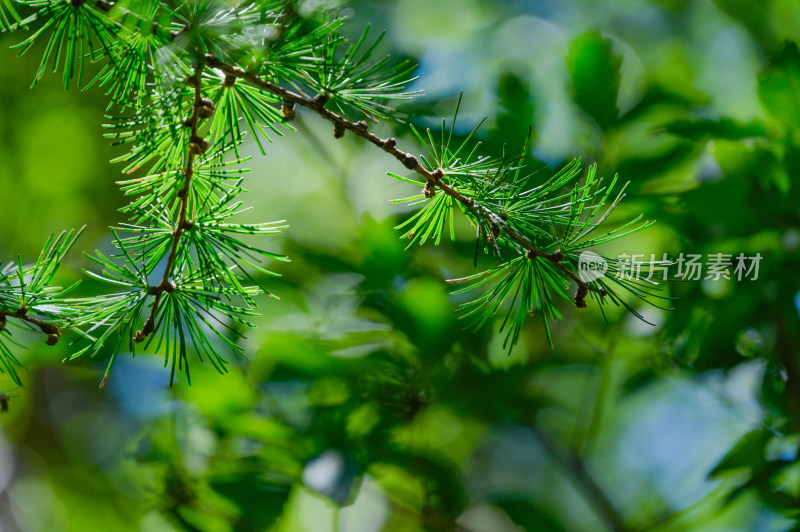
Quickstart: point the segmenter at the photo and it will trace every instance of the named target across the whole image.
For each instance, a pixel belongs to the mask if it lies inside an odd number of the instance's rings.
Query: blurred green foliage
[[[534,127],[533,155],[548,169],[577,154],[632,183],[617,220],[642,211],[659,224],[607,253],[762,254],[758,281],[670,282],[674,311],[641,310],[656,326],[643,325],[612,309],[605,324],[597,308],[561,310],[568,318],[552,325],[556,349],[549,349],[539,320],[529,320],[516,351],[507,356],[497,326],[464,331],[444,279],[473,274],[474,232],[457,225],[455,244],[405,250],[394,227],[407,217],[391,199],[408,195],[409,187],[384,176],[403,169],[355,139],[334,140],[326,126],[301,113],[294,133],[267,146],[267,158],[254,160],[248,182],[257,214],[291,223],[282,245],[292,264],[277,264],[279,301],[264,302],[257,326],[242,343],[248,357],[223,378],[207,367],[195,368],[192,385],[169,386],[160,361],[141,356],[125,362],[103,391],[97,391],[98,366],[59,363],[68,347],[49,348],[36,338],[21,338],[28,372],[23,390],[1,382],[10,409],[0,417],[0,531],[132,530],[287,531],[470,530],[785,531],[798,529],[800,417],[800,119],[800,11],[792,0],[754,2],[695,0],[653,1],[356,1],[341,6],[355,34],[367,23],[388,29],[389,46],[418,60],[422,97],[401,106],[415,126],[436,128],[464,90],[464,137],[483,115],[490,117],[480,139],[495,154]],[[3,34],[0,135],[0,187],[4,192],[0,222],[0,256],[34,258],[49,233],[87,224],[78,249],[109,248],[106,226],[116,222],[124,199],[114,184],[120,169],[104,162],[117,154],[100,135],[106,101],[97,90],[63,92],[60,77],[46,74],[32,92],[29,87],[38,66],[7,49],[18,37]],[[87,263],[74,251],[60,274],[67,285]],[[88,278],[80,289],[90,295],[96,287]],[[311,11],[319,2],[305,1],[297,9]]]

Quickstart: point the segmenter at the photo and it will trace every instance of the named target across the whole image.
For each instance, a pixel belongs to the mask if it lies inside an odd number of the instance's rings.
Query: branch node
[[[236,80],[236,76],[233,75],[229,73],[227,73],[223,81],[223,86],[226,87],[233,87],[235,84]]]
[[[204,138],[194,135],[190,138],[191,142],[189,148],[191,153],[196,154],[202,154],[207,150],[209,146],[208,142]]]
[[[436,193],[436,190],[434,182],[429,180],[425,184],[423,189],[423,193],[425,197],[429,199],[434,197]]]
[[[368,126],[367,122],[363,120],[359,121],[355,123],[356,128],[360,130],[365,131],[367,130]]]
[[[48,337],[46,341],[46,344],[50,346],[56,345],[59,339],[59,334],[55,333],[50,333],[52,334],[48,334]]]
[[[213,101],[207,98],[203,98],[199,101],[198,108],[198,118],[202,119],[206,119],[211,117],[215,111],[215,107]]]
[[[416,169],[418,165],[418,161],[416,157],[412,155],[408,154],[409,155],[406,155],[403,161],[404,166],[409,169],[412,170]]]
[[[345,135],[345,128],[341,123],[337,122],[334,127],[334,138],[340,139],[341,138]]]
[[[432,174],[433,178],[438,181],[439,180],[444,176],[444,170],[441,168],[437,168]]]
[[[328,95],[322,94],[317,94],[311,102],[313,106],[321,109],[328,103],[329,99]]]
[[[283,100],[281,111],[281,113],[285,122],[291,122],[296,118],[296,114],[295,103],[287,100]]]
[[[144,324],[142,329],[136,332],[134,339],[135,342],[139,343],[145,340],[154,330],[154,323],[149,318]]]
[[[38,323],[39,327],[43,333],[50,335],[59,335],[59,328],[54,325],[47,323]]]
[[[395,148],[397,142],[395,138],[390,138],[383,141],[382,146],[384,150],[391,150]]]
[[[559,249],[554,252],[548,257],[550,261],[556,264],[563,260],[564,256],[561,250]]]
[[[586,308],[587,304],[585,298],[588,294],[588,290],[587,285],[581,283],[578,287],[575,297],[575,304],[577,308]]]

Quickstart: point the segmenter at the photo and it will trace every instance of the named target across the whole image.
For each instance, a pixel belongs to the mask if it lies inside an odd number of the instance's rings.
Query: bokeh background
[[[460,225],[456,241],[406,249],[394,227],[407,218],[408,208],[390,201],[418,192],[385,174],[405,169],[359,139],[334,140],[328,125],[301,111],[292,131],[250,162],[245,201],[253,207],[241,220],[287,220],[291,228],[267,243],[293,260],[273,267],[283,276],[268,283],[281,300],[263,299],[256,325],[244,341],[249,360],[232,360],[227,376],[195,362],[192,387],[178,381],[171,389],[160,356],[120,357],[105,389],[98,390],[104,359],[64,365],[68,341],[49,348],[39,336],[23,337],[24,389],[0,379],[10,410],[0,416],[0,531],[419,531],[796,531],[800,494],[799,442],[800,248],[800,8],[794,0],[403,0],[336,3],[309,0],[298,4],[301,13],[329,7],[350,19],[345,30],[355,36],[368,24],[387,33],[385,48],[417,61],[420,97],[399,107],[416,127],[439,129],[464,93],[455,132],[464,135],[487,116],[479,136],[488,155],[519,144],[533,125],[532,153],[543,177],[576,155],[599,166],[600,174],[630,181],[627,198],[609,224],[642,212],[657,225],[606,250],[610,253],[761,253],[759,280],[666,283],[674,311],[641,308],[654,327],[618,311],[562,309],[566,319],[553,325],[555,350],[548,347],[538,318],[530,319],[517,348],[508,355],[497,325],[466,331],[445,280],[473,273],[474,232]],[[0,43],[0,259],[34,259],[49,233],[85,225],[87,229],[59,275],[69,285],[88,264],[79,252],[110,247],[108,226],[121,222],[120,168],[106,162],[120,152],[102,137],[106,99],[97,89],[65,91],[52,74],[29,90],[38,61],[7,48],[23,38],[3,33]],[[412,152],[421,151],[402,122],[378,127]],[[103,289],[87,278],[78,290],[87,295]]]

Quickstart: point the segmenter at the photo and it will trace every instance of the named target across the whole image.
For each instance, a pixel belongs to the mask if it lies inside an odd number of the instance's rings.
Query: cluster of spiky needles
[[[241,237],[271,235],[283,228],[280,223],[236,224],[228,220],[241,212],[241,148],[249,133],[263,154],[265,140],[289,130],[300,106],[331,122],[337,139],[348,131],[389,154],[422,180],[389,174],[421,187],[421,194],[402,200],[422,207],[400,227],[411,226],[403,236],[414,243],[433,239],[438,245],[449,224],[453,239],[453,211],[457,207],[476,229],[476,250],[498,255],[499,267],[464,279],[472,283],[460,292],[487,285],[486,291],[461,309],[480,326],[501,309],[506,309],[507,344],[516,344],[526,315],[539,309],[550,342],[548,318],[560,318],[554,295],[584,308],[588,297],[630,307],[618,288],[643,298],[651,294],[643,281],[624,279],[621,266],[613,263],[606,277],[589,282],[576,273],[580,251],[650,225],[638,219],[596,238],[590,235],[616,205],[622,194],[601,214],[617,179],[605,186],[592,167],[584,183],[577,182],[581,167],[575,160],[544,183],[535,184],[526,170],[527,143],[517,152],[491,158],[480,154],[475,130],[457,143],[453,125],[442,125],[440,140],[411,128],[428,153],[419,157],[399,148],[396,139],[378,137],[368,124],[395,116],[389,101],[412,98],[415,93],[406,89],[415,66],[392,56],[375,56],[380,37],[369,45],[369,28],[352,44],[340,35],[341,20],[327,18],[321,22],[299,17],[290,2],[266,0],[232,4],[208,0],[175,3],[151,0],[124,1],[6,0],[0,4],[0,21],[10,29],[37,27],[20,45],[23,53],[42,40],[45,44],[37,81],[51,61],[54,69],[62,66],[65,87],[75,78],[81,84],[87,58],[104,63],[98,74],[86,84],[102,87],[120,112],[110,120],[108,136],[129,151],[116,159],[130,177],[119,183],[132,202],[122,209],[129,221],[111,229],[118,252],[108,258],[100,252],[89,258],[102,269],[88,274],[120,291],[90,298],[58,300],[87,344],[68,359],[107,353],[110,360],[103,383],[119,350],[135,353],[137,343],[163,353],[166,363],[187,373],[189,348],[224,372],[226,361],[220,354],[222,347],[240,352],[237,324],[249,325],[257,293],[266,291],[259,276],[270,273],[259,264],[262,259],[286,259],[243,241]],[[13,8],[14,2],[37,10],[22,20]],[[577,286],[574,296],[566,294],[571,282]]]
[[[47,340],[48,345],[54,345],[58,342],[58,338],[61,336],[61,332],[57,326],[39,319],[28,314],[28,307],[22,306],[14,310],[6,310],[0,309],[0,332],[4,332],[8,318],[14,318],[34,326],[43,333],[49,336]]]
[[[17,385],[21,384],[16,368],[24,367],[8,347],[7,343],[16,343],[12,334],[12,325],[20,330],[25,329],[46,335],[48,346],[57,344],[62,334],[62,328],[70,325],[75,316],[70,307],[60,304],[60,298],[73,287],[63,288],[53,285],[54,278],[63,260],[74,244],[81,232],[72,231],[58,236],[51,236],[45,245],[36,262],[30,265],[24,265],[19,255],[17,261],[3,266],[0,262],[0,371],[8,374]]]
[[[151,311],[141,330],[137,332],[134,338],[136,342],[143,342],[155,329],[155,321],[162,294],[171,292],[175,287],[171,280],[174,265],[182,235],[184,230],[191,230],[193,224],[187,217],[189,198],[189,190],[193,174],[193,166],[196,155],[203,152],[208,148],[206,140],[198,136],[198,125],[200,118],[200,113],[204,103],[201,88],[203,66],[199,64],[194,75],[186,80],[194,89],[194,93],[191,116],[184,125],[190,128],[190,142],[187,149],[183,188],[179,190],[180,205],[178,217],[173,232],[172,243],[163,275],[159,284],[151,287],[150,292],[155,298],[153,302]],[[213,113],[213,105],[209,100],[205,107]]]
[[[502,232],[527,251],[531,258],[541,257],[551,261],[566,275],[578,285],[575,302],[578,307],[585,307],[585,298],[591,287],[560,262],[563,257],[559,252],[547,253],[536,247],[507,224],[498,223],[492,212],[462,194],[444,180],[446,174],[444,169],[438,168],[432,171],[424,167],[416,156],[397,147],[396,139],[392,138],[383,139],[368,130],[368,123],[363,120],[356,122],[348,119],[326,108],[328,101],[324,95],[306,97],[291,90],[281,87],[232,65],[227,64],[212,55],[205,55],[208,65],[236,78],[243,79],[281,98],[291,105],[284,105],[284,109],[291,109],[298,104],[312,110],[333,124],[336,132],[349,131],[378,147],[393,156],[407,168],[422,176],[426,182],[427,197],[433,197],[436,187],[459,202],[476,216],[480,217],[492,228],[493,232]],[[597,290],[601,295],[605,292],[602,288]],[[337,134],[339,138],[343,135]]]
[[[614,187],[617,178],[607,187],[600,187],[601,180],[595,181],[595,166],[590,171],[590,177],[583,186],[575,185],[570,200],[559,204],[555,209],[570,213],[566,221],[556,221],[558,215],[551,215],[547,222],[553,226],[565,225],[564,240],[560,241],[556,232],[547,244],[562,244],[549,253],[533,243],[510,223],[506,212],[496,212],[487,204],[477,202],[474,189],[466,194],[460,190],[471,188],[472,183],[459,182],[461,168],[443,163],[461,163],[456,157],[467,142],[455,153],[444,155],[453,136],[441,142],[441,153],[437,154],[431,138],[432,155],[437,164],[426,164],[413,154],[398,148],[396,138],[382,138],[370,131],[366,120],[353,121],[327,108],[330,99],[328,94],[324,93],[308,96],[276,84],[234,65],[228,64],[209,53],[205,58],[207,65],[223,72],[226,76],[244,80],[282,99],[284,117],[287,121],[294,118],[296,106],[306,107],[333,124],[335,138],[342,138],[347,130],[378,147],[424,179],[423,194],[425,200],[433,199],[437,189],[458,203],[478,229],[480,240],[482,225],[486,228],[485,236],[488,241],[497,241],[502,234],[543,275],[542,265],[536,263],[539,259],[549,262],[562,274],[578,286],[572,300],[577,308],[587,307],[586,299],[592,292],[600,301],[611,292],[611,302],[624,305],[635,312],[605,281],[587,282],[565,264],[565,259],[574,269],[577,265],[576,253],[600,241],[583,240],[598,224],[592,221]],[[525,154],[524,147],[519,158],[505,159],[472,169],[496,181],[500,176],[506,177],[509,170],[516,170],[514,180],[523,182],[514,195],[522,195],[529,176],[521,177]],[[661,297],[647,290],[647,282],[625,278],[624,269],[616,265],[609,276],[611,280],[642,299],[648,296]],[[652,223],[647,221],[637,226],[632,225],[640,220],[641,216],[601,238],[605,242],[648,227]],[[578,165],[572,163],[566,167],[565,176],[557,176],[547,184],[549,192],[559,189],[577,176]],[[513,347],[517,340],[520,326],[526,312],[519,312],[516,326],[512,328],[507,342]],[[534,207],[538,210],[552,210],[552,200],[562,201],[564,195],[546,199],[546,193]],[[625,194],[621,193],[603,216],[601,221],[606,218]],[[559,315],[552,305],[546,305],[553,318]],[[503,198],[509,203],[518,203],[521,197]],[[585,231],[571,240],[578,226]],[[545,330],[552,345],[546,319],[543,312]],[[585,216],[583,210],[587,204],[592,207]],[[533,310],[532,306],[523,306],[522,310]],[[645,269],[656,264],[644,263]],[[628,232],[618,233],[622,228],[628,228]],[[481,274],[466,279],[480,279]],[[499,247],[494,246],[500,256]]]

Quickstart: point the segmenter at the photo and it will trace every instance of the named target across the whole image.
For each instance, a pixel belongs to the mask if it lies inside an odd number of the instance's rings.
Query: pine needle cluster
[[[127,0],[1,0],[0,23],[3,29],[27,34],[17,46],[21,54],[43,50],[33,85],[49,70],[60,72],[64,86],[100,87],[109,99],[107,137],[127,151],[115,160],[126,177],[118,183],[131,202],[121,210],[127,221],[111,228],[115,252],[89,255],[94,267],[86,273],[110,287],[107,293],[88,298],[69,298],[68,290],[50,286],[59,264],[78,236],[74,231],[49,240],[36,264],[26,267],[20,259],[0,271],[0,368],[18,381],[18,360],[11,351],[9,323],[44,333],[52,344],[69,328],[79,336],[67,360],[106,356],[109,360],[104,383],[118,353],[153,352],[163,354],[165,366],[190,378],[189,359],[198,356],[223,373],[228,363],[220,352],[244,353],[237,339],[256,311],[256,295],[267,294],[268,262],[289,260],[256,244],[286,228],[283,221],[247,224],[230,221],[243,210],[246,135],[263,155],[271,142],[291,131],[299,107],[332,123],[334,136],[356,135],[400,162],[415,178],[391,172],[390,176],[417,186],[421,192],[403,200],[418,209],[401,227],[410,244],[439,243],[447,233],[454,239],[454,216],[464,215],[476,231],[476,251],[496,255],[498,266],[467,278],[457,292],[477,292],[475,299],[462,305],[462,316],[478,327],[502,311],[507,347],[515,345],[528,314],[539,313],[551,344],[548,320],[561,318],[557,299],[584,308],[587,299],[630,307],[628,292],[642,298],[653,295],[647,282],[626,278],[613,262],[605,276],[586,283],[577,273],[580,252],[649,226],[640,217],[605,233],[597,229],[622,198],[615,178],[608,183],[597,177],[594,165],[582,181],[579,161],[572,161],[545,182],[537,182],[526,164],[527,142],[517,151],[494,156],[482,155],[475,129],[461,142],[444,121],[440,135],[410,128],[427,153],[419,157],[400,149],[395,138],[381,138],[370,131],[370,124],[398,118],[392,102],[412,98],[413,63],[377,53],[381,37],[372,38],[368,27],[354,43],[342,36],[343,21],[334,16],[302,17],[291,0],[260,0],[243,2]]]

